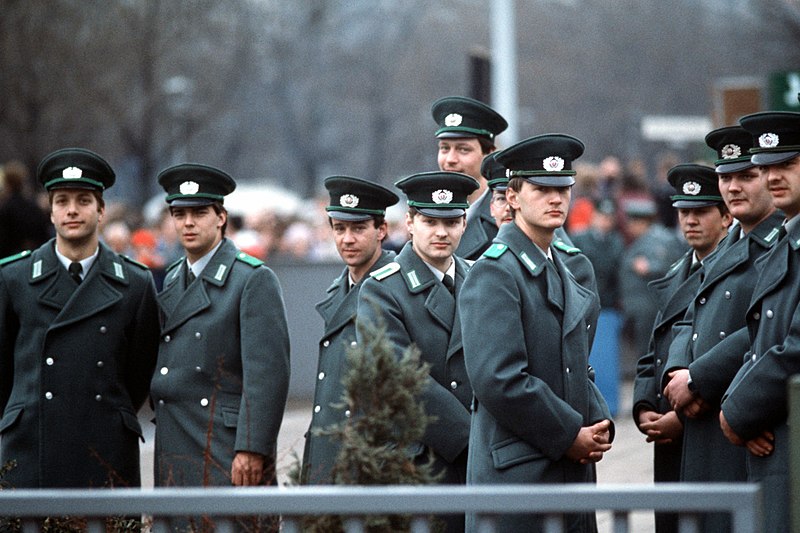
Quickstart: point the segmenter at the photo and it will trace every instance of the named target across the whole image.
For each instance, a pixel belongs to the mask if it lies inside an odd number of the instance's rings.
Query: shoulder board
[[[7,264],[12,263],[27,256],[31,254],[31,250],[26,250],[17,254],[0,259],[0,267]]]
[[[244,252],[240,252],[236,254],[236,259],[245,263],[255,268],[264,265],[263,261]]]
[[[568,254],[573,255],[581,253],[580,249],[574,246],[571,246],[560,240],[557,239],[552,242],[553,247],[559,250]]]
[[[486,250],[482,255],[483,257],[487,257],[492,259],[496,259],[500,257],[508,248],[506,244],[495,243]]]
[[[667,274],[669,274],[673,272],[677,269],[682,265],[685,258],[685,256],[682,256],[682,257],[675,261],[669,268],[667,272]]]
[[[149,270],[148,266],[140,262],[139,262],[128,256],[123,254],[120,254],[122,258],[128,262],[133,264],[145,270]]]
[[[383,267],[370,273],[371,277],[379,281],[380,281],[397,272],[400,270],[400,265],[396,262],[391,262]]]
[[[166,271],[168,272],[172,270],[181,264],[181,262],[185,261],[185,257],[181,257],[181,258],[176,260],[172,263],[170,264],[166,267]]]

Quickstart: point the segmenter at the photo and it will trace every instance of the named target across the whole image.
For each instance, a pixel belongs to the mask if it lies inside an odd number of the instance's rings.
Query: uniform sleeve
[[[705,402],[718,406],[723,395],[742,365],[743,357],[750,347],[749,334],[747,328],[743,327],[727,337],[689,365],[689,372],[699,394]]]
[[[428,375],[422,394],[422,399],[427,414],[436,418],[428,424],[422,442],[446,460],[452,462],[467,448],[469,439],[470,414],[455,396]],[[403,308],[384,283],[370,278],[365,281],[359,292],[357,317],[359,322],[376,323],[379,311],[386,325],[387,338],[396,348],[398,358],[413,343],[404,321],[412,318],[404,316]],[[364,344],[359,327],[357,328],[357,339],[359,344]]]
[[[660,386],[662,390],[666,386],[670,379],[667,375],[673,371],[679,369],[687,368],[691,362],[691,338],[693,330],[693,316],[691,305],[683,319],[675,323],[672,327],[672,340],[669,347],[668,355],[661,381]]]
[[[658,378],[655,374],[655,345],[653,333],[651,331],[650,341],[648,347],[648,352],[640,357],[637,362],[636,373],[634,384],[632,417],[638,428],[639,423],[638,418],[639,411],[656,411],[658,408],[658,393],[661,389],[660,383],[658,383]],[[656,317],[656,323],[660,319]]]
[[[753,439],[764,430],[771,429],[785,421],[788,414],[788,380],[794,374],[800,373],[800,309],[795,308],[788,332],[782,343],[774,345],[752,364],[742,366],[726,393],[722,406],[726,419],[734,431],[745,440]]]
[[[262,266],[253,271],[244,288],[239,309],[242,368],[242,395],[237,426],[235,450],[254,452],[267,456],[274,455],[279,431],[287,399],[290,374],[290,344],[284,302],[279,282],[272,270]]]
[[[558,355],[537,351],[536,346],[527,346],[525,341],[536,342],[536,338],[526,339],[522,317],[522,296],[515,278],[494,260],[480,260],[472,267],[460,294],[459,309],[462,319],[462,331],[466,368],[477,400],[501,426],[543,452],[550,459],[559,460],[573,443],[583,423],[583,416],[554,392],[546,382],[528,371],[528,354],[531,350],[533,358],[551,359]],[[527,298],[536,298],[539,286],[526,293]],[[539,294],[542,302],[531,306],[546,309],[544,298]]]
[[[129,348],[125,363],[125,371],[124,380],[134,408],[138,411],[146,400],[157,359],[159,342],[159,311],[156,299],[154,282],[151,273],[147,271],[145,280],[141,285],[141,290],[136,296],[139,300],[135,310],[135,317],[131,326],[132,332],[129,336],[132,341]]]

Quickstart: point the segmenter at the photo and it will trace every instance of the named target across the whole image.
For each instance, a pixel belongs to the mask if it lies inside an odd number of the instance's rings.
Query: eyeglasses
[[[498,206],[506,206],[508,202],[507,201],[506,197],[503,193],[502,195],[498,194],[492,196],[491,203],[492,203]]]

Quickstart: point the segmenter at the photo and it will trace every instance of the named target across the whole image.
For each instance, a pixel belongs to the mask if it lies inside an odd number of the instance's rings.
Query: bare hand
[[[696,396],[693,400],[683,408],[683,414],[690,418],[696,418],[707,412],[711,410],[711,406],[698,396]]]
[[[231,468],[231,477],[233,485],[238,486],[254,486],[260,484],[263,478],[264,466],[264,456],[258,453],[241,451],[236,453]]]
[[[753,455],[760,457],[765,457],[771,455],[774,450],[774,434],[769,431],[764,431],[761,435],[746,442],[745,445],[749,452]]]
[[[581,428],[573,443],[566,453],[565,456],[573,461],[585,464],[601,461],[604,453],[611,449],[611,444],[609,443],[611,422],[607,419],[590,426],[586,426]]]
[[[668,375],[670,381],[665,387],[663,393],[668,400],[675,411],[679,411],[691,402],[695,395],[688,389],[689,369],[680,369],[672,371]]]
[[[683,425],[674,410],[662,415],[654,412],[657,416],[644,423],[640,423],[640,428],[647,436],[646,441],[658,444],[667,444],[681,437],[683,430]]]
[[[720,421],[720,426],[722,430],[725,437],[733,444],[737,446],[745,446],[745,441],[735,433],[725,418],[723,411],[720,411],[719,417]]]
[[[645,256],[636,256],[633,261],[632,266],[634,271],[638,276],[643,277],[649,274],[650,270],[649,262]]]

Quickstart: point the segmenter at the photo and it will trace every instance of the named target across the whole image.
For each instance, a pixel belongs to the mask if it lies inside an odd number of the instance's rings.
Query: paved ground
[[[625,383],[621,388],[620,409],[615,421],[616,429],[616,436],[613,448],[597,466],[599,484],[649,483],[652,481],[652,451],[650,445],[645,443],[644,438],[638,431],[629,416],[631,405],[631,383]],[[300,402],[292,402],[286,410],[279,438],[279,473],[284,475],[293,460],[292,450],[300,457],[303,451],[305,433],[309,424],[311,409],[310,403]],[[142,450],[143,486],[152,486],[152,446],[154,425],[148,422],[152,417],[149,413],[143,414],[142,419],[147,441]],[[652,513],[633,513],[629,519],[630,533],[648,533],[654,531]],[[606,512],[598,512],[599,533],[611,532],[611,515]]]

